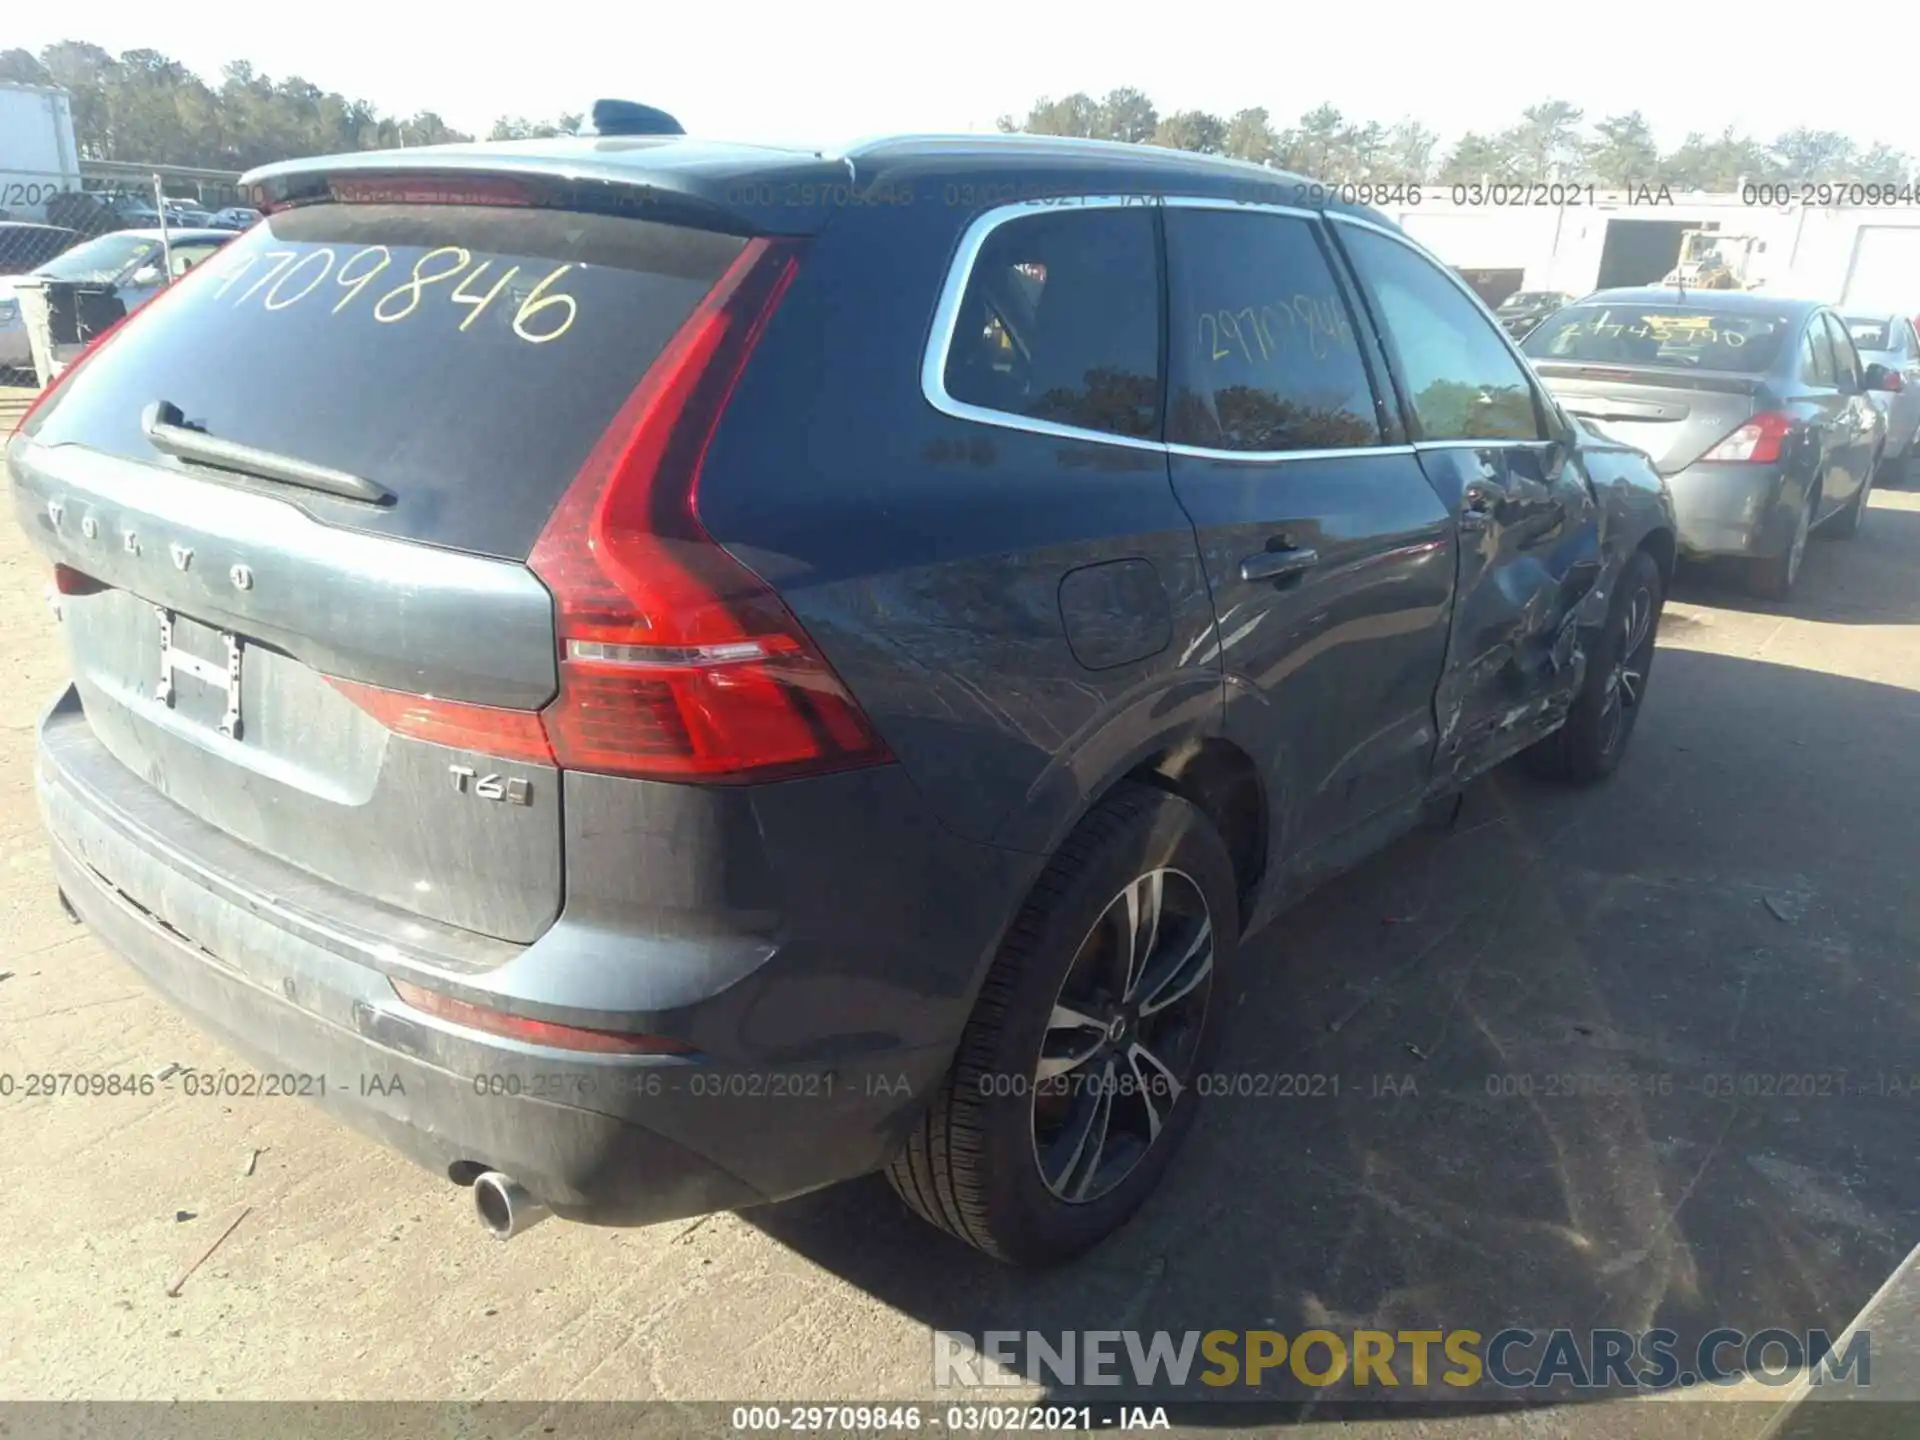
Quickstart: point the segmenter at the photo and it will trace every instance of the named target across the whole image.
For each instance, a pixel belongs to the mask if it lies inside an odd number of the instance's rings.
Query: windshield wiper
[[[148,405],[142,414],[142,430],[155,449],[182,459],[259,478],[374,504],[390,504],[394,494],[370,479],[275,452],[210,436],[204,429],[188,424],[181,409],[163,400]]]

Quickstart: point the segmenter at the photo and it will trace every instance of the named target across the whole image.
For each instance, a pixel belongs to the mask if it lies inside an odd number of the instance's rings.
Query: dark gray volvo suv
[[[1509,755],[1578,782],[1615,767],[1641,707],[1676,536],[1667,495],[1643,456],[1566,416],[1468,289],[1387,221],[1286,176],[1176,152],[1049,139],[900,139],[833,153],[707,144],[681,137],[557,140],[293,161],[248,177],[265,219],[92,349],[6,446],[19,520],[51,562],[75,679],[43,721],[37,786],[69,907],[171,999],[245,1055],[475,1194],[496,1234],[545,1216],[629,1225],[772,1200],[880,1168],[926,1219],[1002,1259],[1037,1264],[1075,1254],[1126,1220],[1192,1122],[1241,941],[1317,880],[1377,848]]]

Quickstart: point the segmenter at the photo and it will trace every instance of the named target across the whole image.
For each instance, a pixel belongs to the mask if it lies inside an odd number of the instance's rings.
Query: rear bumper
[[[395,974],[483,1003],[490,985],[542,974],[539,951],[556,935],[558,989],[578,984],[579,943],[563,922],[504,967],[431,978],[418,962],[419,926],[398,922],[392,946],[368,945],[364,911],[331,932],[278,891],[235,883],[233,865],[212,869],[222,838],[154,792],[98,745],[70,688],[42,723],[36,782],[58,882],[77,915],[167,999],[245,1058],[277,1093],[299,1093],[427,1167],[461,1181],[486,1168],[506,1171],[562,1216],[598,1224],[636,1225],[772,1200],[866,1172],[885,1161],[945,1072],[971,994],[932,995],[930,978],[889,988],[820,968],[809,945],[766,945],[764,963],[742,977],[736,944],[714,946],[716,989],[670,1010],[626,1015],[623,1030],[731,1037],[693,1058],[601,1056],[526,1044],[452,1025],[404,1006],[390,983]],[[624,952],[626,966],[648,967],[650,939],[633,934],[622,947],[600,933],[592,958]],[[942,937],[893,936],[893,963],[910,971]],[[540,1009],[524,995],[499,994],[496,1005],[523,1013]],[[997,851],[984,857],[986,873],[1000,874]],[[689,962],[684,938],[671,963]],[[755,1033],[779,1042],[755,1048]]]
[[[1731,463],[1699,463],[1667,478],[1674,504],[1681,552],[1697,558],[1722,557],[1770,558],[1785,552],[1793,536],[1793,514],[1784,501],[1788,479],[1785,467]]]

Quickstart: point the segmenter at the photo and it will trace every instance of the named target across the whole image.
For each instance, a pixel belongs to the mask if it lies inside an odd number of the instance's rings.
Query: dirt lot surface
[[[551,1223],[504,1247],[475,1224],[467,1194],[375,1147],[298,1100],[194,1099],[167,1085],[150,1097],[0,1099],[0,1191],[9,1203],[0,1285],[0,1398],[876,1399],[932,1396],[929,1329],[1195,1328],[1613,1326],[1842,1328],[1920,1237],[1920,889],[1920,492],[1880,492],[1857,542],[1815,544],[1797,600],[1766,607],[1701,578],[1685,579],[1669,609],[1648,709],[1623,772],[1594,792],[1565,793],[1504,772],[1477,787],[1453,831],[1412,837],[1308,901],[1243,953],[1224,1064],[1251,1074],[1338,1076],[1338,1097],[1214,1099],[1162,1190],[1130,1229],[1080,1265],[1035,1278],[1000,1270],[916,1224],[875,1179],[756,1212],[617,1234]],[[38,563],[9,519],[0,533],[0,1071],[156,1074],[168,1066],[239,1067],[62,916],[32,798],[33,725],[65,676]],[[1334,1431],[1398,1436],[1750,1434],[1754,1414],[1681,1400],[1349,1421]],[[164,1289],[244,1208],[251,1209],[174,1299]]]

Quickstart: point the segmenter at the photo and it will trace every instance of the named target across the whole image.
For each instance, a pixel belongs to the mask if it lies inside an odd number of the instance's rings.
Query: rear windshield
[[[1890,320],[1884,318],[1866,319],[1846,317],[1844,322],[1857,348],[1866,351],[1886,351],[1892,349]]]
[[[1522,352],[1536,360],[1693,369],[1754,374],[1767,372],[1780,353],[1784,339],[1795,327],[1791,315],[1755,310],[1719,310],[1710,305],[1594,304],[1573,306],[1556,313],[1521,343]]]
[[[649,221],[542,209],[444,205],[324,204],[271,215],[207,261],[193,279],[101,351],[47,409],[35,438],[159,461],[140,429],[143,408],[166,400],[211,435],[364,476],[396,495],[392,506],[374,508],[308,491],[274,488],[329,523],[516,559],[524,558],[565,487],[653,360],[745,243],[741,239]]]

